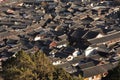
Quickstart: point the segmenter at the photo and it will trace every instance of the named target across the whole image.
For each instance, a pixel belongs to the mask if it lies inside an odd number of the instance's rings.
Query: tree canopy
[[[45,54],[40,51],[33,54],[28,54],[23,51],[21,51],[17,53],[16,56],[17,57],[13,57],[9,59],[5,62],[3,64],[3,78],[6,80],[78,80],[76,79],[82,80],[79,78],[73,78],[70,74],[66,72],[62,69],[54,67],[50,62],[50,61],[46,56]]]

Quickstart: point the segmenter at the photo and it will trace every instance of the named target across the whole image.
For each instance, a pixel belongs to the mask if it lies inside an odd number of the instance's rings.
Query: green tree
[[[3,64],[3,73],[2,73],[5,80],[78,80],[74,78],[69,74],[70,73],[65,72],[65,70],[58,68],[54,67],[50,62],[49,57],[48,59],[44,53],[40,51],[33,54],[28,54],[23,51],[20,51],[20,53],[19,51],[17,55],[16,53],[16,57],[13,57],[9,59],[5,62]],[[78,79],[81,80],[83,79]]]
[[[43,80],[48,78],[48,76],[52,76],[53,71],[54,73],[54,68],[50,62],[50,61],[43,52],[39,51],[40,52],[37,52],[31,55],[31,57],[33,61],[36,65],[36,69],[35,70],[37,74],[38,74],[40,79],[42,80],[43,78]]]
[[[54,80],[73,80],[71,76],[69,76],[71,75],[66,72],[64,72],[66,71],[60,68],[56,68],[55,72],[54,73],[54,77],[55,75]]]
[[[29,55],[22,51],[21,51],[19,52],[18,53],[15,58],[8,59],[3,65],[3,76],[5,79],[6,80],[22,80],[22,79],[27,80],[30,79],[28,80],[33,80],[31,79],[35,77],[35,74],[32,73],[32,70],[37,67],[35,65],[34,63],[30,57]]]

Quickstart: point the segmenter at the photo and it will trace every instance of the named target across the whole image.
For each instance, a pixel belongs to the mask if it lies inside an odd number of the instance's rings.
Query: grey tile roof
[[[81,69],[92,67],[96,65],[97,64],[93,64],[95,63],[91,61],[92,62],[88,62],[81,64],[80,64],[77,66]]]
[[[22,49],[26,51],[28,53],[33,53],[37,51],[38,49],[43,51],[46,55],[50,57],[52,62],[53,60],[57,61],[58,59],[62,61],[63,63],[59,65],[58,66],[58,67],[63,68],[69,73],[73,73],[77,71],[77,68],[73,67],[75,63],[79,63],[79,66],[80,70],[78,68],[78,72],[81,71],[84,73],[82,77],[91,77],[91,76],[105,72],[111,69],[116,66],[117,66],[117,63],[110,63],[108,66],[107,64],[103,65],[96,65],[98,64],[101,57],[103,58],[105,56],[101,56],[99,52],[95,54],[85,58],[84,51],[88,46],[84,48],[84,42],[86,46],[87,45],[87,41],[85,42],[82,36],[84,35],[84,38],[90,39],[88,40],[91,44],[89,45],[93,45],[99,43],[107,42],[107,41],[119,38],[120,32],[110,32],[111,30],[115,29],[115,26],[113,26],[109,29],[105,29],[106,26],[104,22],[105,18],[102,18],[105,16],[98,16],[97,13],[92,14],[92,11],[86,6],[90,6],[89,5],[81,3],[81,0],[61,0],[57,2],[54,0],[24,0],[22,6],[14,6],[16,5],[8,6],[1,6],[0,9],[0,41],[3,41],[3,42],[0,43],[0,53],[4,53],[2,54],[8,57],[10,56],[14,53]],[[61,45],[69,42],[73,43],[72,42],[73,39],[74,44],[69,44],[67,47],[58,49],[55,48],[57,51],[54,58],[52,57],[51,59],[49,52],[50,53],[52,49],[49,49],[49,44],[54,40],[55,40],[59,43],[56,45]],[[78,46],[80,50],[82,46],[81,54],[70,61],[67,61],[66,58],[74,52],[77,47],[78,49]],[[37,35],[40,34],[44,35],[44,39],[38,41],[34,41],[35,36]],[[106,35],[102,38],[95,38],[99,33],[103,34],[106,33]],[[100,48],[99,50],[104,51],[102,52],[106,51],[106,46],[96,46]],[[108,19],[106,22],[113,25],[115,18],[110,20],[106,17]],[[8,8],[14,11],[14,14],[7,13]],[[6,41],[4,41],[6,39],[13,39],[18,40],[18,42],[10,41],[12,40]],[[92,27],[86,27],[85,25],[89,23],[91,23]],[[47,4],[47,6],[40,5],[41,3],[42,2],[48,3]],[[85,18],[88,14],[90,17]],[[110,14],[107,15],[113,16],[114,14],[110,15]],[[44,34],[41,33],[43,30]],[[93,20],[95,19],[96,21]],[[97,20],[100,19],[102,20]],[[84,24],[81,23],[83,22]],[[109,31],[110,33],[108,34]]]
[[[13,22],[0,22],[0,25],[9,25],[7,26],[12,25],[15,23]]]
[[[88,40],[89,42],[93,44],[104,43],[108,41],[109,41],[120,38],[120,32],[118,30],[118,32],[107,35],[101,38],[99,38]]]
[[[83,73],[83,77],[90,77],[95,75],[102,74],[108,71],[109,70],[111,70],[113,68],[111,64],[107,63],[109,64],[105,64],[91,67],[83,69],[82,68]]]
[[[99,33],[100,32],[91,31],[90,31],[86,32],[86,34],[81,38],[87,39],[91,39],[96,37]]]

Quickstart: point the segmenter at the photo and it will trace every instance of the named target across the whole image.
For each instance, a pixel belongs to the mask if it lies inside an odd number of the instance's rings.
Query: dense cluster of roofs
[[[15,56],[16,52],[23,50],[28,53],[33,53],[39,50],[43,51],[51,60],[52,64],[61,68],[64,68],[68,73],[76,75],[81,74],[84,78],[89,77],[100,74],[107,73],[107,71],[112,69],[117,66],[119,58],[120,58],[120,23],[120,8],[118,4],[113,1],[88,0],[25,0],[22,2],[20,2],[9,5],[0,6],[0,61],[3,61],[13,56]],[[2,66],[1,62],[0,63]]]

